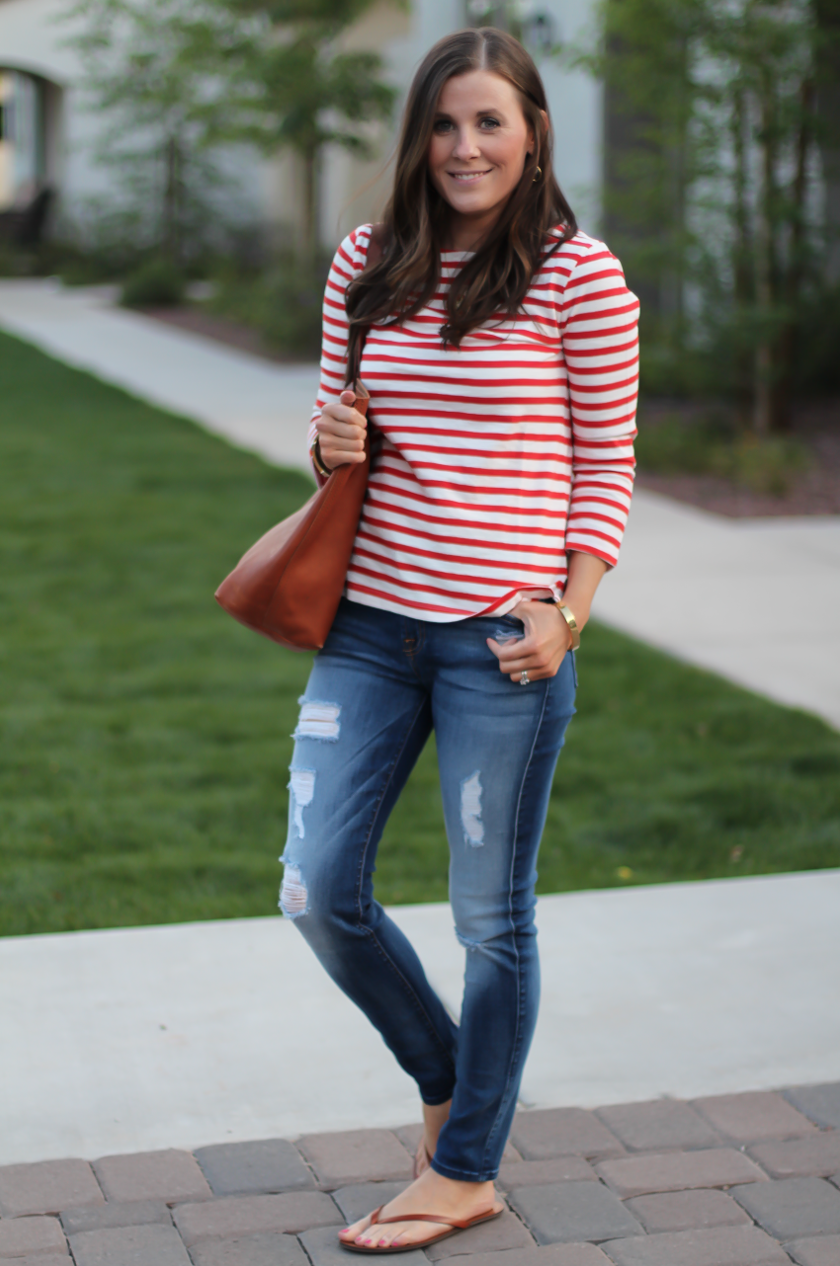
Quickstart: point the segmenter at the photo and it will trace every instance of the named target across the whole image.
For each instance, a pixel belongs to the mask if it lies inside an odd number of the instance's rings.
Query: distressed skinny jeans
[[[301,707],[290,778],[289,826],[280,903],[338,986],[363,1010],[429,1105],[454,1101],[433,1162],[436,1172],[453,1179],[476,1182],[496,1178],[539,1008],[539,971],[534,916],[537,855],[555,766],[574,707],[575,673],[573,654],[567,654],[556,677],[521,686],[502,673],[485,639],[522,636],[522,623],[511,617],[482,617],[432,624],[344,600],[323,650],[316,657]],[[457,938],[467,952],[461,1022],[456,1026],[429,983],[414,949],[372,894],[376,853],[385,823],[432,729],[435,733],[450,858],[449,889]]]

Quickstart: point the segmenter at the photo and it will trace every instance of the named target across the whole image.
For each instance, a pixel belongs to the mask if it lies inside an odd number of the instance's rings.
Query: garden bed
[[[711,512],[735,518],[840,514],[840,398],[804,403],[796,407],[791,437],[805,455],[803,469],[788,474],[784,493],[776,494],[758,490],[724,477],[707,474],[650,471],[641,464],[637,474],[637,486]],[[143,309],[145,315],[274,362],[292,364],[307,363],[302,358],[272,346],[254,327],[218,314],[201,305],[195,304],[184,307]],[[640,406],[640,428],[659,426],[665,416],[679,416],[689,425],[698,408],[673,402],[649,401]]]
[[[788,438],[799,451],[801,469],[793,468],[786,473],[784,491],[775,494],[711,474],[650,471],[641,466],[637,474],[637,486],[727,517],[738,518],[840,514],[840,402],[839,398],[800,403],[794,410],[793,423]],[[693,424],[690,408],[653,400],[640,406],[640,431],[661,425],[664,417],[679,416],[686,427]]]

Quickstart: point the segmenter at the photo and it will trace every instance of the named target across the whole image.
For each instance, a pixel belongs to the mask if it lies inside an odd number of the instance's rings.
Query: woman
[[[352,232],[336,253],[326,290],[321,386],[310,436],[314,466],[323,480],[340,464],[362,461],[366,422],[344,385],[358,356],[377,436],[370,481],[339,612],[302,701],[291,773],[290,820],[281,903],[339,986],[362,1008],[420,1090],[425,1124],[413,1183],[392,1202],[339,1234],[343,1247],[360,1252],[394,1252],[424,1245],[502,1212],[493,1189],[536,1019],[539,986],[534,917],[535,863],[556,761],[574,708],[574,646],[602,575],[616,560],[632,490],[638,305],[607,247],[581,233],[552,175],[550,126],[542,83],[533,62],[515,39],[490,28],[463,31],[441,40],[425,58],[410,89],[391,199],[368,267],[371,225]],[[466,948],[465,991],[458,1027],[435,995],[410,944],[372,897],[372,871],[383,826],[431,730],[435,729],[451,861],[450,892],[458,939]]]

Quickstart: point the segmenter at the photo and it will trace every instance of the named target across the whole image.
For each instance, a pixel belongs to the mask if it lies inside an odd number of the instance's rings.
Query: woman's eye
[[[501,125],[497,119],[491,117],[487,117],[482,120],[482,127],[488,126],[490,129],[494,129]]]
[[[443,133],[451,129],[452,125],[450,120],[436,120],[434,127],[435,132],[439,133]]]

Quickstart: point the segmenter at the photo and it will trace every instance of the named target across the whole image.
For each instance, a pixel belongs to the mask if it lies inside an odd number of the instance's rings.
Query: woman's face
[[[533,149],[534,134],[525,117],[517,90],[507,79],[488,71],[477,70],[448,80],[441,91],[428,156],[430,177],[437,190],[457,214],[485,225],[492,223],[521,179],[527,156]]]

